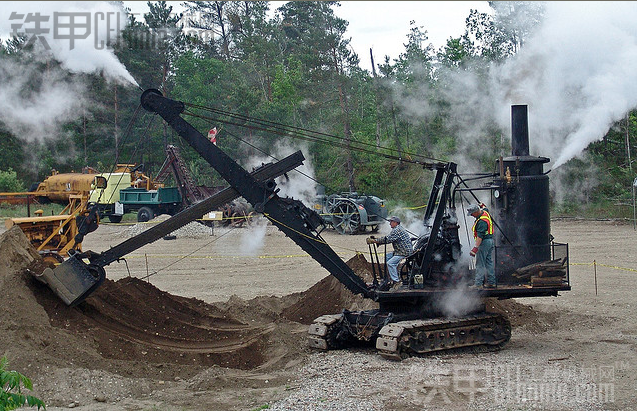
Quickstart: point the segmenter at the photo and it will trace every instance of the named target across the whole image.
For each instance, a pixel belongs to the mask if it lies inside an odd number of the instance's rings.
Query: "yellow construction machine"
[[[63,262],[70,249],[81,249],[81,243],[76,243],[76,236],[78,232],[78,218],[84,218],[88,212],[87,207],[88,196],[76,195],[70,195],[69,204],[57,215],[43,216],[42,210],[35,211],[35,216],[20,218],[9,218],[5,220],[5,227],[8,229],[14,226],[19,226],[30,241],[46,262],[54,264]]]

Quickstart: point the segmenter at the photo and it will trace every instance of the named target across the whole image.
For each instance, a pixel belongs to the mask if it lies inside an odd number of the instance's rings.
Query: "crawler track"
[[[412,354],[419,354],[469,346],[486,345],[498,346],[507,342],[511,335],[511,328],[509,320],[504,316],[497,314],[481,314],[457,319],[433,319],[397,322],[386,325],[381,329],[379,337],[376,342],[376,347],[381,355],[388,359],[400,360]]]
[[[345,329],[342,320],[344,315],[325,315],[318,318],[310,325],[308,342],[310,347],[325,350],[342,348],[353,342],[360,340],[370,341],[376,337],[376,346],[380,355],[388,359],[400,360],[413,355],[464,347],[483,345],[500,346],[504,344],[511,338],[511,328],[509,320],[504,316],[497,314],[482,313],[455,319],[437,318],[406,321],[389,323],[378,330],[365,330],[366,325],[357,325],[357,329],[362,333],[355,337],[351,335],[351,328]]]
[[[310,325],[308,341],[310,347],[324,350],[341,348],[344,345],[336,338],[341,330],[340,325],[343,317],[342,313],[337,315],[324,315],[314,320],[314,323]]]

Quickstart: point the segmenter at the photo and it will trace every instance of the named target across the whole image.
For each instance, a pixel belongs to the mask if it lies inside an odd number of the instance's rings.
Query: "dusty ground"
[[[511,317],[513,328],[512,339],[502,351],[462,350],[398,362],[383,360],[371,348],[320,353],[309,350],[305,344],[307,325],[314,316],[368,305],[341,289],[314,260],[273,227],[231,230],[216,228],[212,237],[209,232],[189,233],[174,240],[160,240],[107,267],[108,279],[83,305],[70,310],[24,272],[25,267],[34,265],[32,253],[17,234],[6,232],[0,250],[0,347],[13,368],[33,378],[35,395],[45,400],[50,410],[75,408],[81,410],[250,410],[259,408],[328,410],[495,409],[634,409],[637,399],[637,325],[634,308],[637,297],[637,231],[627,223],[570,221],[552,221],[552,233],[557,241],[570,243],[570,271],[572,290],[557,297],[520,299],[498,303]],[[84,250],[102,251],[132,234],[133,228],[119,225],[103,225],[85,239]],[[367,251],[363,236],[344,236],[325,231],[324,238],[354,267],[356,250]],[[597,294],[596,290],[594,260],[597,264]]]

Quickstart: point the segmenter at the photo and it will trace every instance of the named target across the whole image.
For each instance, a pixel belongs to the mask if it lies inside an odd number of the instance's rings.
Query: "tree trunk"
[[[356,191],[354,177],[353,162],[351,146],[351,129],[349,119],[349,112],[348,101],[346,96],[343,91],[342,85],[339,84],[338,88],[339,92],[339,98],[343,115],[343,119],[344,133],[346,141],[346,169],[348,176],[349,189],[351,193],[352,192]]]
[[[219,1],[215,1],[215,6],[217,14],[218,22],[221,30],[222,38],[222,51],[228,59],[230,58],[228,34],[226,33],[226,29],[223,20],[223,10],[224,2]]]
[[[398,156],[402,159],[402,145],[400,141],[397,126],[396,115],[395,106],[392,98],[391,107],[392,118],[394,130],[394,136],[396,147],[397,152],[398,150]],[[399,168],[402,167],[402,161],[403,160],[399,160],[399,165],[398,163]]]
[[[162,82],[161,89],[164,96],[169,97],[166,89],[166,84],[169,64],[166,55],[164,59],[162,78]],[[164,130],[163,137],[163,149],[165,150],[168,144],[168,124],[164,121],[162,121]]]
[[[341,78],[343,74],[342,63],[338,56],[336,45],[332,45],[331,49],[334,65],[336,78],[338,83],[339,100],[342,109],[344,133],[346,141],[346,169],[348,176],[349,190],[352,192],[356,191],[354,176],[352,151],[351,148],[351,129],[349,119],[349,106],[347,97],[344,92],[343,87],[343,82]],[[329,26],[329,31],[333,33],[333,28]]]
[[[378,87],[377,76],[372,50],[370,47],[370,55],[373,77],[374,89],[375,93],[376,111],[376,144],[379,148],[381,143],[380,140],[380,132],[381,128],[380,123],[379,98],[379,92]]]
[[[118,100],[117,85],[114,88],[114,126],[115,148],[115,163],[117,164],[119,161],[119,141],[120,135],[119,137],[118,116]]]

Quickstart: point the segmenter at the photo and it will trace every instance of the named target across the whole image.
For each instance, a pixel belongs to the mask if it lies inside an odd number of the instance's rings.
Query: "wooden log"
[[[545,272],[560,271],[565,273],[565,269],[564,264],[566,262],[566,258],[561,259],[557,259],[549,261],[535,263],[524,267],[519,268],[511,275],[518,278],[528,278],[534,275],[537,275],[541,272]]]
[[[537,276],[543,278],[554,277],[558,277],[565,276],[566,272],[565,268],[561,268],[559,269],[554,269],[540,270],[537,274]]]
[[[534,286],[540,286],[540,285],[544,286],[561,285],[565,280],[564,278],[560,276],[561,277],[542,277],[544,278],[536,277],[532,277],[531,280],[531,284]]]

